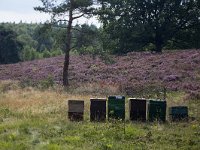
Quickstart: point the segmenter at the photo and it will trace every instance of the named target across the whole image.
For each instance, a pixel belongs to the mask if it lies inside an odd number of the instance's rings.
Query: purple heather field
[[[166,86],[168,90],[178,91],[182,91],[200,93],[200,50],[182,50],[180,51],[166,51],[162,54],[153,54],[149,52],[135,52],[129,53],[124,56],[110,56],[114,63],[110,64],[103,63],[105,62],[98,57],[94,58],[88,55],[80,56],[76,55],[72,55],[70,59],[69,79],[71,84],[79,85],[87,83],[107,84],[119,86],[122,89],[128,94],[138,90],[139,89],[154,86]],[[61,84],[62,80],[62,71],[64,56],[59,56],[57,57],[31,61],[14,64],[4,65],[0,65],[0,80],[21,80],[30,79],[34,81],[37,81],[45,79],[49,76],[53,77],[57,83]]]

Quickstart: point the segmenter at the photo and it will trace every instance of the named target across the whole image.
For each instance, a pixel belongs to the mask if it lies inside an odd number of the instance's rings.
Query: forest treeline
[[[53,26],[49,24],[29,24],[20,22],[22,23],[15,24],[17,23],[1,23],[0,26],[0,63],[11,63],[21,61],[25,61],[43,58],[53,57],[58,55],[62,55],[66,45],[65,40],[66,36],[66,32],[65,28],[66,22],[60,23]],[[73,31],[73,38],[72,42],[73,44],[73,48],[72,53],[79,54],[95,54],[100,52],[101,43],[99,37],[101,30],[94,25],[90,25],[84,24],[82,25],[75,25],[76,30]],[[8,56],[11,55],[13,56]]]
[[[29,24],[20,22],[22,23],[0,23],[0,57],[1,63],[11,63],[21,61],[25,61],[37,59],[46,58],[62,55],[65,48],[66,29],[64,29],[66,22],[61,23],[54,26],[47,24]],[[116,40],[111,38],[110,34],[106,33],[102,28],[98,28],[94,25],[83,24],[81,25],[75,25],[73,32],[73,38],[72,42],[73,48],[71,53],[78,54],[82,55],[83,54],[99,55],[103,57],[107,54],[121,54],[126,53],[131,51],[129,50],[120,52],[119,49],[116,49]],[[169,40],[164,49],[189,49],[193,48],[198,49],[200,46],[200,30],[195,29],[191,28],[191,29],[181,31],[171,40]],[[151,51],[154,47],[152,43],[150,43],[146,46],[141,46],[144,44],[138,41],[137,46],[143,47],[138,49],[133,47],[132,51]],[[135,41],[130,41],[131,45]],[[6,40],[8,42],[2,42]]]
[[[107,3],[101,3],[102,7],[95,13],[97,13],[102,24],[102,26],[98,28],[97,26],[85,24],[79,25],[78,24],[73,27],[72,32],[71,48],[70,52],[78,55],[87,54],[94,56],[99,55],[97,56],[105,57],[109,54],[125,54],[132,51],[152,51],[156,50],[191,49],[200,49],[200,25],[197,13],[199,9],[194,12],[190,11],[190,15],[185,9],[185,6],[180,8],[181,11],[175,12],[175,7],[170,8],[173,10],[164,9],[160,10],[160,6],[154,4],[148,5],[140,4],[140,1],[134,5],[129,0],[125,6],[124,3],[118,3],[114,1],[109,1],[110,5]],[[0,64],[16,63],[17,62],[52,57],[64,54],[66,49],[67,21],[62,21],[55,24],[49,23],[30,23],[30,24],[21,22],[19,23],[0,23]],[[184,23],[186,19],[191,22],[185,23],[180,29],[178,25],[181,21]],[[153,14],[155,11],[155,6],[160,12],[160,14]],[[185,18],[188,13],[190,17]],[[135,9],[134,13],[129,13]],[[173,13],[169,15],[168,11]],[[168,8],[167,3],[166,4],[166,8]],[[144,7],[146,11],[142,9]],[[152,14],[152,16],[147,15]],[[139,8],[137,12],[137,8]]]

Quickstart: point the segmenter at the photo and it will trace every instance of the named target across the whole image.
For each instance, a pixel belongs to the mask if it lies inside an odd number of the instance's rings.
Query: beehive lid
[[[121,96],[120,95],[116,96],[109,96],[108,99],[112,99],[121,100],[125,99],[125,96]]]
[[[105,98],[90,98],[90,101],[107,101],[107,99]]]
[[[169,114],[188,114],[188,107],[186,106],[171,106],[173,107],[169,107]]]
[[[127,100],[146,100],[148,99],[142,98],[130,98]]]

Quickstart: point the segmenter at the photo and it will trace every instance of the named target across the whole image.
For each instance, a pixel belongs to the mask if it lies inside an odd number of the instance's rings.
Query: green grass
[[[125,125],[125,134],[124,131],[124,124],[120,122],[114,123],[91,123],[86,121],[77,123],[75,122],[70,122],[66,120],[55,119],[53,122],[49,122],[47,117],[46,119],[41,117],[41,118],[28,119],[16,120],[9,123],[1,123],[0,128],[0,149],[42,149],[110,149],[199,149],[200,145],[200,128],[199,123],[195,122],[189,123],[175,123],[167,124],[151,123],[153,124],[145,123],[133,123],[127,122]]]
[[[171,92],[167,94],[168,106],[180,104],[189,106],[189,115],[194,118],[188,122],[181,122],[173,123],[169,122],[163,123],[156,122],[152,123],[130,122],[128,119],[128,114],[126,110],[126,123],[120,122],[121,121],[115,122],[95,123],[89,121],[89,98],[96,95],[72,95],[64,91],[48,90],[39,91],[39,90],[30,88],[20,89],[15,87],[14,89],[10,88],[7,90],[0,91],[0,150],[64,150],[114,150],[119,150],[123,149],[128,150],[156,149],[178,150],[176,149],[189,150],[189,149],[196,150],[200,150],[200,115],[199,117],[200,100],[185,100],[186,94],[182,92]],[[86,104],[85,119],[83,122],[70,122],[67,118],[67,102],[66,100],[71,98],[74,99],[84,99]],[[126,101],[126,108],[128,108],[128,101]]]

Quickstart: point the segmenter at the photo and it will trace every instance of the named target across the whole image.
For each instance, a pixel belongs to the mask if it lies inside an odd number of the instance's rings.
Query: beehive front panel
[[[111,119],[109,118],[116,119],[120,119],[124,120],[125,118],[125,97],[123,96],[109,96],[108,99],[108,118]]]
[[[90,120],[93,121],[105,121],[106,119],[106,99],[91,99],[90,112]]]
[[[175,107],[170,107],[169,110],[169,116],[171,121],[187,121],[188,119],[188,107],[186,106],[173,106]]]
[[[84,116],[84,101],[82,100],[69,100],[68,103],[68,118],[72,121],[79,121],[83,120]]]
[[[129,106],[130,116],[130,120],[135,121],[146,121],[146,100],[142,99],[129,99]]]
[[[150,100],[148,103],[148,120],[151,121],[157,121],[155,120],[160,121],[164,121],[162,122],[166,121],[166,101]]]

